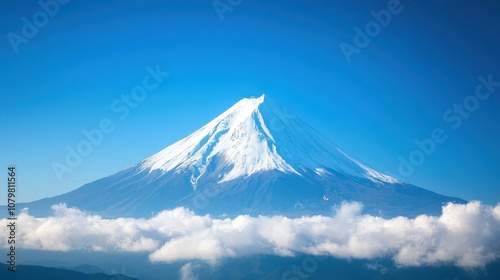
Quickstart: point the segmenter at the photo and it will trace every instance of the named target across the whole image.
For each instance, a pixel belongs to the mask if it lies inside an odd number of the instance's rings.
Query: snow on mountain
[[[190,169],[192,173],[191,182],[195,187],[199,178],[203,176],[210,162],[218,156],[224,158],[224,164],[233,166],[228,172],[221,174],[219,182],[229,181],[241,177],[247,177],[259,171],[274,170],[297,173],[295,169],[291,166],[278,154],[274,138],[265,123],[259,108],[264,103],[264,95],[259,98],[243,99],[212,121],[197,131],[147,159],[141,164],[141,168],[151,170],[159,169],[165,172],[172,170]]]
[[[458,198],[448,197],[405,183],[371,169],[352,158],[304,122],[262,95],[257,98],[245,98],[192,134],[138,163],[110,176],[91,182],[65,194],[25,204],[19,204],[19,208],[30,207],[30,212],[41,216],[52,215],[51,205],[62,203],[111,218],[127,216],[146,217],[163,210],[183,206],[201,214],[220,215],[268,215],[275,214],[295,216],[323,214],[330,215],[333,207],[347,201],[357,201],[363,204],[366,212],[387,217],[393,217],[398,215],[415,216],[422,214],[439,214],[444,203],[451,202],[466,202]]]
[[[399,181],[369,168],[352,159],[313,129],[297,118],[289,118],[282,108],[270,101],[263,95],[257,98],[247,98],[243,99],[200,129],[189,136],[173,144],[156,154],[148,158],[141,163],[141,170],[161,170],[165,172],[174,170],[178,173],[186,169],[191,172],[191,182],[194,188],[213,160],[223,160],[219,164],[217,172],[225,169],[224,173],[218,174],[219,182],[226,182],[241,177],[245,178],[258,172],[273,170],[301,175],[306,168],[313,170],[326,167],[351,175],[389,183],[395,183]]]

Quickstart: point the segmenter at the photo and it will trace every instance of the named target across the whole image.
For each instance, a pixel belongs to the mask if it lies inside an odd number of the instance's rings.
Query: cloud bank
[[[396,265],[407,266],[450,264],[466,268],[482,267],[488,263],[500,258],[500,203],[495,208],[476,201],[466,204],[449,204],[443,207],[442,214],[438,217],[422,215],[412,219],[401,217],[390,219],[361,214],[362,205],[357,203],[344,203],[330,216],[311,216],[293,219],[282,216],[265,216],[253,217],[242,215],[232,219],[215,219],[209,216],[200,216],[184,208],[164,211],[149,219],[120,218],[116,219],[104,219],[61,204],[52,206],[55,215],[45,218],[37,218],[24,211],[18,217],[18,248],[58,251],[83,250],[110,252],[150,252],[149,259],[154,262],[169,262],[199,260],[214,264],[224,258],[233,258],[253,254],[273,254],[281,256],[292,256],[296,254],[327,255],[339,258],[373,259],[391,256]],[[185,267],[185,279],[194,278],[190,267]],[[8,236],[8,227],[0,227],[0,236]],[[8,224],[4,218],[1,224]]]

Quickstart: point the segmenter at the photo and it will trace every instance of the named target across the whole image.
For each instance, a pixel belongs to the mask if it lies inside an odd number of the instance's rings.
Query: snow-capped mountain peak
[[[197,182],[205,173],[211,162],[217,161],[216,171],[221,172],[219,182],[225,182],[240,177],[246,177],[259,171],[276,170],[297,173],[278,153],[275,141],[259,109],[266,97],[263,95],[258,98],[247,98],[243,99],[209,123],[189,136],[177,142],[142,162],[142,167],[152,170],[160,169],[166,172],[172,170],[187,170],[192,173],[191,182],[195,187]]]
[[[364,204],[366,213],[374,213],[392,217],[400,215],[410,216],[440,213],[442,204],[452,201],[465,202],[461,199],[443,196],[399,181],[365,166],[348,155],[297,117],[265,97],[266,96],[242,99],[226,111],[192,134],[144,160],[117,173],[84,185],[77,189],[62,195],[37,201],[26,205],[40,215],[52,215],[51,206],[61,202],[109,217],[121,217],[129,215],[136,217],[148,217],[153,213],[182,206],[194,210],[198,213],[223,216],[240,214],[263,215],[275,214],[297,216],[323,214],[330,215],[332,207],[344,201],[357,201]]]
[[[146,159],[140,164],[142,170],[159,170],[166,172],[173,170],[178,173],[184,172],[190,176],[192,184],[195,188],[199,180],[208,172],[217,177],[219,183],[225,182],[241,177],[245,178],[255,173],[272,170],[300,175],[309,169],[313,172],[318,169],[328,168],[354,176],[368,178],[375,181],[390,183],[398,182],[397,180],[367,167],[352,159],[313,129],[299,119],[287,113],[280,107],[263,96],[242,99],[226,111],[204,126],[189,136],[173,144],[156,154]]]

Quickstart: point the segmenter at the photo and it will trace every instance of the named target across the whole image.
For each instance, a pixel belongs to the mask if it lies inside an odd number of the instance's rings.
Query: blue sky
[[[3,35],[0,50],[1,91],[0,120],[4,135],[0,141],[0,166],[16,165],[19,173],[19,200],[29,201],[67,192],[85,183],[114,173],[145,158],[194,131],[243,97],[266,94],[291,110],[355,158],[371,167],[413,184],[444,194],[494,204],[500,200],[500,110],[500,87],[477,105],[455,130],[457,113],[453,113],[454,121],[443,119],[443,114],[455,104],[471,101],[479,82],[478,75],[500,82],[500,5],[495,1],[400,1],[388,24],[370,37],[370,42],[347,60],[339,46],[342,42],[353,45],[357,27],[364,29],[374,18],[370,11],[378,12],[398,3],[387,1],[286,1],[243,0],[220,17],[212,1],[179,0],[161,1],[73,1],[63,4],[43,22],[43,9],[36,1],[2,2],[0,31]],[[52,166],[54,161],[64,162],[68,146],[74,148],[85,138],[81,131],[96,129],[103,118],[108,118],[114,127],[78,166],[58,180]],[[110,108],[114,101],[143,83],[148,68],[158,67],[169,74],[123,119]],[[435,128],[441,128],[447,136],[410,176],[402,176],[398,169],[400,155],[407,158],[417,147],[414,141],[430,137]],[[34,15],[40,26],[20,43],[12,43],[12,33],[23,37],[24,18],[33,24]]]

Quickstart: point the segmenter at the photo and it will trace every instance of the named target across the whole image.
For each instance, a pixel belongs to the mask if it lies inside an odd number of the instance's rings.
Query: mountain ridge
[[[7,270],[7,265],[0,263],[0,275],[9,279],[26,279],[49,280],[61,279],[84,280],[138,280],[138,279],[121,274],[115,274],[111,275],[100,272],[98,273],[87,273],[75,270],[64,268],[47,267],[35,265],[18,265],[15,273]]]

